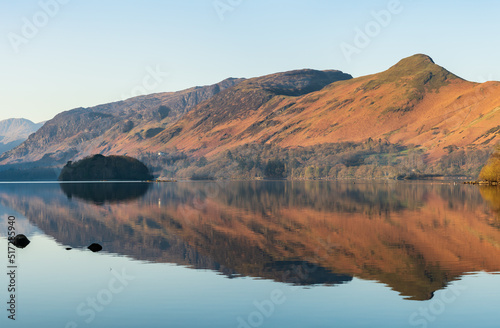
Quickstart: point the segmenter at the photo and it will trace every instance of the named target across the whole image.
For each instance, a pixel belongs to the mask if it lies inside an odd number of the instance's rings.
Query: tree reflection
[[[128,202],[143,197],[149,189],[151,183],[60,183],[60,188],[70,200],[74,197],[81,200],[99,205],[102,205],[106,203],[113,203]]]

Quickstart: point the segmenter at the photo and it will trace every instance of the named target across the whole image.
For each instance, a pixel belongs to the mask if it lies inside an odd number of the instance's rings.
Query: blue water
[[[402,212],[418,213],[435,204],[436,197],[440,196],[450,212],[437,214],[451,221],[450,225],[473,213],[480,214],[479,222],[471,221],[467,231],[498,248],[496,217],[491,205],[477,190],[462,186],[444,185],[375,185],[362,187],[333,185],[327,188],[323,182],[290,186],[288,182],[256,183],[240,182],[219,186],[209,183],[187,183],[152,185],[144,192],[134,193],[134,199],[101,200],[90,197],[70,197],[56,184],[28,185],[6,185],[0,187],[1,214],[0,267],[7,269],[6,217],[15,215],[17,232],[26,234],[31,241],[27,248],[16,250],[17,274],[16,321],[9,320],[4,308],[0,327],[340,327],[498,327],[500,316],[500,277],[494,269],[500,266],[500,259],[483,258],[484,268],[475,265],[474,250],[466,251],[472,258],[462,258],[453,263],[412,255],[419,241],[405,240],[413,247],[400,247],[397,251],[421,262],[407,266],[422,265],[424,271],[436,266],[450,278],[434,289],[433,284],[440,278],[429,273],[417,283],[408,277],[408,285],[415,284],[414,289],[400,284],[411,271],[419,278],[417,269],[399,273],[402,267],[388,263],[386,271],[362,269],[377,262],[378,249],[366,253],[359,245],[347,245],[345,241],[335,241],[335,246],[353,254],[345,257],[342,252],[328,254],[318,250],[317,257],[303,255],[314,237],[308,234],[307,225],[300,228],[289,210],[325,216],[310,226],[325,224],[319,228],[345,229],[351,224],[339,228],[339,219],[356,221],[358,213],[368,221],[380,216],[394,222],[395,234],[407,232],[397,221]],[[302,261],[312,262],[305,271],[292,273],[298,280],[287,282],[282,273],[304,265]],[[6,309],[8,278],[3,274],[0,283],[2,303]],[[105,247],[102,252],[93,253],[85,248],[94,239]],[[269,222],[267,228],[276,232],[272,235],[256,224],[263,217]],[[450,228],[450,238],[468,239],[470,234],[452,235],[458,230]],[[378,239],[387,238],[384,233],[374,230],[373,235]],[[274,245],[284,243],[286,247],[273,249]],[[434,291],[427,300],[425,296],[430,288]],[[367,279],[367,274],[380,279]],[[283,263],[292,263],[283,269]]]

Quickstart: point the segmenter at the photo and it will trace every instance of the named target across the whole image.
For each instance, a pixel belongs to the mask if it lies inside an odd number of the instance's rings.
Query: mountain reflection
[[[60,188],[66,195],[70,199],[74,197],[85,201],[100,205],[107,203],[114,203],[131,201],[139,198],[145,195],[150,187],[150,183],[60,183]]]
[[[465,274],[478,271],[500,272],[500,231],[495,224],[497,217],[491,213],[489,194],[473,186],[421,183],[339,183],[317,182],[216,182],[153,184],[141,194],[129,188],[115,189],[120,199],[138,198],[132,203],[114,203],[105,197],[91,198],[76,195],[105,192],[81,186],[68,192],[62,184],[62,193],[57,185],[0,185],[0,203],[24,214],[32,223],[62,244],[78,248],[98,241],[106,251],[126,255],[140,260],[174,263],[199,268],[216,270],[230,277],[249,276],[302,285],[326,284],[331,285],[348,282],[355,276],[363,279],[376,280],[389,286],[409,299],[422,300],[431,298],[433,293]],[[67,194],[92,201],[88,203],[68,199]]]

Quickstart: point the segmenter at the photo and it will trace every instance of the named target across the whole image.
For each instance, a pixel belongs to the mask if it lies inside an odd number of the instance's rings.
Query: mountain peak
[[[416,54],[409,57],[403,59],[399,61],[397,65],[400,64],[409,65],[413,65],[417,66],[424,65],[435,64],[434,60],[429,56],[425,54]]]
[[[21,118],[11,118],[4,120],[0,121],[0,136],[5,136],[7,137],[12,134],[17,133],[25,134],[29,135],[35,131],[42,125],[36,124],[31,121],[27,119]]]
[[[396,64],[391,67],[388,71],[406,72],[410,72],[421,71],[427,69],[431,69],[437,66],[434,61],[431,57],[423,54],[418,54],[402,59]]]
[[[27,139],[29,135],[37,131],[43,124],[36,124],[29,120],[22,118],[12,118],[0,121],[0,154],[1,154],[17,146]]]
[[[424,54],[417,54],[400,60],[397,64],[393,66],[388,70],[386,72],[395,77],[410,76],[415,76],[421,74],[429,75],[430,72],[432,76],[438,76],[444,80],[451,79],[460,79],[460,78],[435,63],[433,59],[429,56]]]
[[[298,96],[317,91],[330,84],[339,81],[352,79],[352,76],[337,70],[330,70],[322,71],[310,69],[302,69],[277,73],[247,80],[246,82],[241,84],[241,87],[251,86],[261,88],[278,95],[294,96]]]
[[[377,74],[380,83],[398,83],[402,81],[405,81],[409,83],[411,87],[423,90],[438,90],[442,87],[447,85],[454,80],[464,80],[435,63],[432,58],[424,54],[417,54],[400,60],[396,65],[394,65],[384,72]]]

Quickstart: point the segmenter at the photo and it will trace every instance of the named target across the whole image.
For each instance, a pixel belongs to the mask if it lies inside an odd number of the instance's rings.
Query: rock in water
[[[10,240],[10,244],[11,243],[18,248],[20,248],[22,249],[28,246],[30,243],[29,239],[24,235],[23,234],[19,234],[14,237],[14,238]]]
[[[92,251],[93,252],[98,252],[102,250],[102,246],[98,244],[94,243],[89,246],[88,245],[88,249]]]

